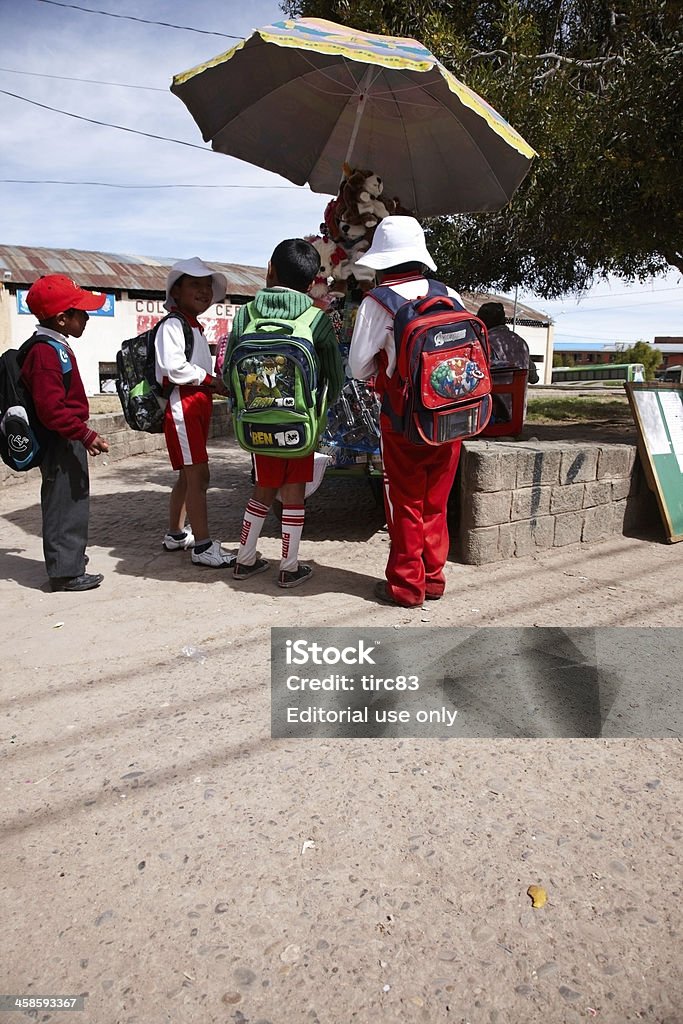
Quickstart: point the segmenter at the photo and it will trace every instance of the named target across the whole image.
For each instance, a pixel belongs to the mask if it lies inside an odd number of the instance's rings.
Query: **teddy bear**
[[[343,247],[326,235],[320,236],[308,236],[306,240],[310,242],[319,253],[321,264],[318,274],[309,289],[309,294],[319,308],[328,309],[333,298],[345,293],[345,288],[340,289],[338,282],[344,279],[337,276],[337,269],[347,258],[347,252]],[[331,289],[330,282],[332,278],[335,286]]]
[[[337,219],[349,223],[360,223],[366,228],[374,227],[379,221],[389,214],[388,208],[379,198],[383,189],[382,179],[372,171],[363,169],[351,168],[348,164],[344,164],[344,177],[339,197],[342,207]]]
[[[364,236],[358,240],[346,239],[333,257],[333,276],[336,281],[346,282],[352,275],[357,282],[366,281],[374,281],[375,271],[368,267],[357,265],[357,260],[368,250],[370,243]],[[339,250],[343,253],[343,258],[339,259]]]

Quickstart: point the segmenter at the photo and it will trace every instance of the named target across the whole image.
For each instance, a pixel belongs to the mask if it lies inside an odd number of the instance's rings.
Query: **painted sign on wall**
[[[104,316],[113,317],[115,314],[115,296],[112,294],[107,294],[106,300],[104,304],[99,310],[89,311],[88,316]],[[16,294],[17,302],[17,313],[24,315],[32,315],[26,303],[26,297],[29,289],[18,289]]]

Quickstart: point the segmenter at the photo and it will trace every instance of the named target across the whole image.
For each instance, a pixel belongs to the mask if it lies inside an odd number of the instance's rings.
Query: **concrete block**
[[[598,480],[630,477],[636,456],[636,447],[632,445],[610,445],[600,449],[596,476]]]
[[[515,556],[522,557],[529,555],[540,549],[546,549],[553,546],[555,525],[555,519],[551,516],[544,516],[536,520],[527,520],[519,521],[513,524],[514,536]]]
[[[531,519],[549,514],[550,508],[550,499],[552,487],[548,486],[533,487],[515,491],[512,496],[511,520]]]
[[[550,510],[551,514],[560,514],[565,512],[576,511],[582,508],[584,492],[584,484],[579,483],[560,486],[562,485],[553,486],[551,491],[550,506]]]
[[[469,500],[463,510],[465,523],[470,527],[475,528],[486,527],[509,522],[512,496],[512,492],[508,490],[495,492],[475,492],[469,495]]]
[[[499,526],[493,526],[484,528],[471,530],[465,530],[461,531],[460,548],[462,561],[467,564],[484,564],[497,561],[502,558],[498,544]]]
[[[502,560],[506,560],[515,557],[515,537],[517,524],[509,523],[504,523],[499,528],[499,537],[498,541],[499,555]]]
[[[587,508],[584,513],[584,524],[581,538],[584,543],[591,543],[612,536],[617,530],[616,523],[611,511],[611,506],[599,507]]]
[[[611,481],[611,500],[617,502],[627,497],[632,491],[632,478],[623,478],[621,479]]]
[[[548,515],[531,521],[531,535],[534,546],[538,550],[543,550],[551,548],[554,543],[555,521],[555,517]],[[518,522],[517,527],[522,526]]]
[[[584,522],[584,513],[580,512],[568,512],[555,517],[555,528],[554,533],[553,546],[562,546],[577,543],[581,541]]]
[[[596,479],[596,475],[599,451],[597,447],[578,447],[563,451],[560,468],[560,484],[568,484],[591,481]]]
[[[613,519],[613,532],[617,534],[623,533],[628,514],[628,499],[624,497],[623,499],[611,502],[611,511]]]
[[[2,487],[13,486],[27,483],[37,475],[31,472],[27,472],[19,473],[14,471],[0,461],[0,484]]]
[[[535,550],[535,544],[532,529],[532,524],[528,519],[514,523],[515,557],[523,557],[532,554]]]
[[[129,455],[142,454],[145,450],[145,437],[142,433],[134,434],[125,444],[125,447]]]
[[[535,450],[521,449],[517,451],[517,465],[516,488],[544,485],[558,483],[562,452],[556,448],[541,447],[539,443],[539,448]]]
[[[611,502],[612,491],[611,480],[596,480],[584,484],[583,508],[587,508],[605,504]]]
[[[490,446],[484,442],[464,442],[461,455],[462,465],[463,485],[468,492],[511,490],[515,487],[517,468],[517,453],[514,447],[507,445]]]

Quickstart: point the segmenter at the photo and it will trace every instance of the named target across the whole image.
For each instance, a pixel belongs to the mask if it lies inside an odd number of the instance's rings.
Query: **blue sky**
[[[234,0],[144,0],[74,0],[79,6],[203,30],[190,31],[93,14],[38,0],[0,0],[3,44],[0,59],[0,90],[91,119],[129,127],[201,146],[205,151],[81,121],[0,93],[0,177],[3,189],[1,243],[7,244],[89,249],[161,257],[201,256],[205,259],[264,266],[279,239],[317,231],[327,198],[290,184],[282,178],[205,148],[198,130],[183,104],[168,91],[172,76],[230,48],[237,41],[207,32],[242,37],[283,16],[277,1],[253,0],[248,5]],[[674,272],[633,287],[620,279],[603,283],[585,294],[551,302],[520,291],[520,298],[556,319],[555,339],[629,342],[658,335],[683,335],[683,284],[679,273]],[[127,184],[136,188],[111,188],[92,185],[28,184],[28,179]],[[159,188],[178,184],[212,186],[204,188]]]

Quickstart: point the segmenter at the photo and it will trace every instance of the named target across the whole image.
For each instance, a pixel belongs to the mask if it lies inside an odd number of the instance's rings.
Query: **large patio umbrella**
[[[513,128],[480,97],[452,75],[423,45],[412,39],[368,34],[321,19],[285,20],[258,30],[232,49],[199,66],[175,76],[170,90],[184,102],[212,148],[279,174],[300,186],[308,182],[314,192],[337,194],[344,161],[375,172],[385,180],[385,192],[422,216],[499,209],[508,202],[528,171],[535,152]]]

